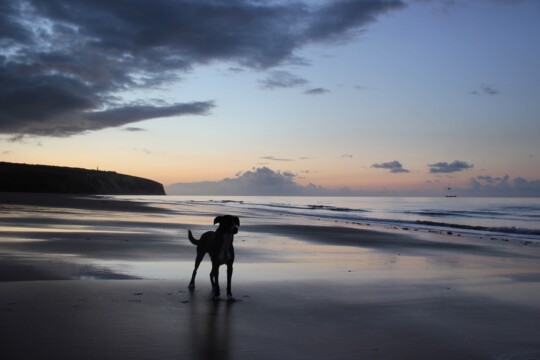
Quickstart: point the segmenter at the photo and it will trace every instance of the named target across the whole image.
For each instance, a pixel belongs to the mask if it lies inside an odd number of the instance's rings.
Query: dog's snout
[[[231,231],[233,234],[237,234],[238,232],[238,226],[234,225],[231,227]]]

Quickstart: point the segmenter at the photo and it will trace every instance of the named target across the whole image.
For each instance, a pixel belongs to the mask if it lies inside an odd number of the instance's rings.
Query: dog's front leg
[[[227,297],[228,301],[233,301],[235,300],[232,294],[231,288],[231,284],[233,271],[233,265],[232,263],[228,263],[227,266]]]
[[[217,301],[220,297],[219,276],[219,262],[218,264],[217,262],[212,264],[212,269],[210,274],[210,278],[213,290],[213,299]]]

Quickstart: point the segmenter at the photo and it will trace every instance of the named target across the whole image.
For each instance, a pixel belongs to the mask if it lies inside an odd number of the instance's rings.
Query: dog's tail
[[[190,230],[188,230],[188,237],[191,243],[197,246],[200,242],[200,240],[195,239],[192,234]]]

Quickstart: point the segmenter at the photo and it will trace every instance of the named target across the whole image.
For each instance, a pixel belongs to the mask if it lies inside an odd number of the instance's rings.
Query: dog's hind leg
[[[195,262],[195,266],[194,271],[193,271],[191,280],[189,284],[188,288],[193,290],[195,287],[195,279],[199,266],[205,255],[205,253],[203,252],[199,253],[198,251],[197,256]]]

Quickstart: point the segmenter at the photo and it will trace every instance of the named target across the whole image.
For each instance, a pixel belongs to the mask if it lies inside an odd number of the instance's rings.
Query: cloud
[[[218,181],[211,181],[188,183],[176,183],[166,187],[167,193],[171,195],[188,195],[245,196],[313,196],[357,196],[369,194],[368,192],[351,190],[347,188],[331,189],[315,185],[311,183],[305,186],[296,183],[297,175],[287,171],[282,172],[273,170],[267,167],[261,167],[249,171],[236,173],[235,178],[228,178]]]
[[[229,67],[228,70],[229,72],[234,73],[240,73],[244,72],[244,69],[239,67]]]
[[[477,179],[480,180],[484,181],[489,184],[493,184],[498,182],[502,180],[502,178],[498,177],[494,177],[487,175],[489,176],[478,176]]]
[[[46,0],[4,0],[0,9],[0,133],[66,136],[163,116],[204,115],[214,105],[205,99],[197,103],[206,105],[196,111],[175,110],[194,105],[183,101],[158,106],[149,104],[137,107],[123,101],[119,94],[131,90],[165,85],[179,81],[181,74],[198,66],[223,61],[231,65],[231,69],[247,68],[266,69],[286,64],[307,62],[295,53],[307,45],[347,40],[357,32],[363,31],[381,15],[405,7],[404,1],[362,1],[342,0],[323,3],[232,0],[173,1],[169,0]],[[282,80],[274,78],[274,87],[299,85],[303,79],[285,76]]]
[[[299,77],[287,71],[276,70],[270,72],[266,78],[259,80],[260,85],[264,89],[268,89],[270,90],[278,88],[290,88],[300,86],[307,84],[307,80]]]
[[[26,136],[22,134],[17,134],[19,135],[14,135],[8,138],[7,141],[13,143],[23,143],[25,142],[25,138]]]
[[[217,181],[209,181],[171,184],[165,189],[169,195],[179,195],[252,196],[288,196],[418,196],[444,196],[447,187],[439,189],[391,189],[367,190],[343,188],[333,189],[320,186],[314,184],[302,185],[296,182],[300,177],[289,171],[276,171],[264,166],[247,171],[238,171],[233,178],[227,178]],[[453,188],[453,192],[461,196],[515,196],[540,197],[540,180],[529,180],[522,177],[517,177],[512,180],[508,175],[502,177],[480,177],[472,178],[467,188]],[[442,183],[438,180],[426,180],[426,183]],[[308,170],[301,173],[309,173]]]
[[[343,158],[353,158],[353,155],[351,154],[344,154],[339,157]]]
[[[262,159],[274,161],[280,161],[287,162],[294,161],[293,159],[285,158],[277,158],[273,156],[264,156],[259,158]]]
[[[470,2],[469,0],[416,0],[417,2],[428,3],[432,3],[441,6],[443,10],[443,13],[447,13],[450,9],[456,6],[469,6]],[[483,0],[484,3],[488,4],[511,5],[516,5],[522,3],[536,1],[534,0]]]
[[[342,40],[344,35],[351,35],[350,32],[359,30],[366,24],[373,22],[377,16],[390,10],[403,8],[405,4],[401,1],[367,1],[344,0],[340,1],[331,1],[325,4],[311,14],[311,18],[307,25],[304,36],[311,41],[331,41]]]
[[[522,177],[516,177],[513,181],[514,187],[518,193],[530,196],[540,196],[540,179],[536,180],[528,180]]]
[[[499,94],[499,90],[494,87],[490,85],[483,85],[479,87],[479,88],[472,91],[471,90],[471,94],[476,95],[481,95],[492,96],[497,95]]]
[[[214,106],[214,102],[193,102],[191,103],[185,103],[166,106],[138,105],[127,106],[101,111],[93,112],[86,115],[85,119],[91,121],[99,128],[124,125],[125,124],[154,118],[167,117],[183,115],[206,115]]]
[[[323,88],[315,88],[304,91],[304,94],[309,95],[318,95],[328,93],[330,92],[330,90]]]
[[[149,150],[145,148],[138,148],[137,147],[133,148],[134,151],[141,152],[147,155],[150,155],[152,152]]]
[[[409,170],[405,169],[399,161],[395,160],[394,161],[383,163],[376,163],[371,166],[373,168],[384,169],[388,169],[392,173],[406,173],[410,172]]]
[[[528,180],[519,176],[510,181],[510,175],[506,175],[503,177],[479,176],[470,180],[468,188],[460,190],[464,195],[479,196],[503,196],[510,197],[515,196],[520,197],[524,196],[529,197],[540,197],[540,179]]]
[[[451,163],[444,162],[440,162],[432,164],[428,164],[429,169],[431,173],[450,173],[462,171],[468,169],[473,168],[473,164],[470,164],[464,161],[456,160]]]
[[[534,0],[487,0],[489,1],[500,4],[507,5],[516,5],[522,3],[536,1]]]
[[[262,159],[273,161],[290,162],[300,160],[311,160],[315,158],[305,156],[299,157],[295,159],[287,158],[280,158],[272,156],[264,156],[259,158]]]
[[[127,128],[123,128],[122,130],[130,132],[142,132],[147,130],[142,128],[136,127],[125,127]]]
[[[294,181],[295,175],[289,172],[284,172],[274,171],[266,167],[262,167],[250,171],[237,173],[235,178],[226,178],[220,181],[208,182],[186,183],[179,183],[170,185],[167,189],[167,194],[198,195],[296,195],[304,192],[305,188]]]

